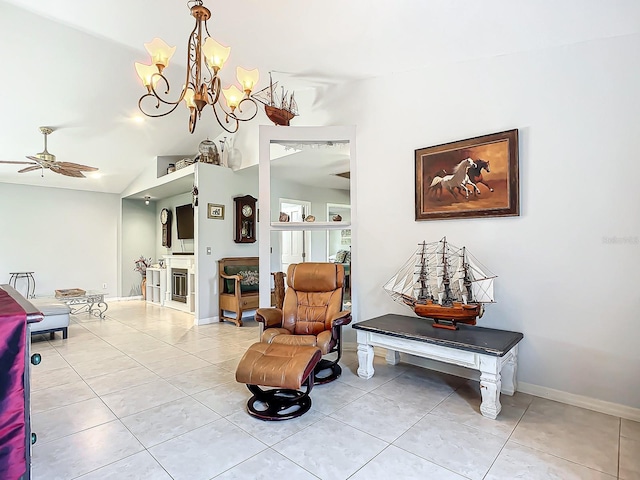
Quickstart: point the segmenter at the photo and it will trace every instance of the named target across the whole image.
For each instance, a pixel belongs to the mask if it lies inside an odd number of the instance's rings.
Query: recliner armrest
[[[283,314],[282,310],[275,308],[258,308],[256,311],[255,318],[257,322],[263,323],[265,328],[274,328],[281,327],[282,324]]]
[[[341,311],[336,314],[332,317],[330,321],[331,325],[331,328],[349,324],[352,319],[351,315],[351,311]]]

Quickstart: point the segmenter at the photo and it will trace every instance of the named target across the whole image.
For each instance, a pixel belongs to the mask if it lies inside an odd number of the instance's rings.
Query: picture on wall
[[[207,217],[211,219],[224,219],[224,205],[213,204],[209,203],[208,206],[207,213]]]
[[[510,216],[519,216],[518,129],[507,131],[415,150],[415,220],[421,220]]]

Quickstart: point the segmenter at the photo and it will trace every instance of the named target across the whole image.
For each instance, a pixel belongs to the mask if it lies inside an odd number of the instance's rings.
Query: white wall
[[[196,181],[199,193],[198,204],[196,211],[197,220],[196,227],[196,253],[198,264],[196,322],[200,324],[218,320],[219,313],[218,290],[218,260],[227,257],[239,257],[258,256],[258,243],[240,244],[234,242],[234,197],[248,195],[258,197],[258,175],[257,166],[235,172],[225,167],[203,164],[197,164],[196,173]],[[207,218],[207,203],[225,205],[224,220]],[[211,247],[211,254],[207,255],[206,248]]]
[[[71,288],[104,291],[110,297],[117,297],[118,267],[117,253],[118,218],[120,209],[118,195],[63,189],[0,183],[0,281],[5,284],[9,279],[9,272],[20,271],[33,271],[37,286],[36,296],[53,295],[56,289]],[[107,286],[106,290],[102,288],[104,282]]]
[[[147,258],[152,258],[152,263],[158,263],[154,255],[156,247],[156,225],[159,221],[156,212],[156,201],[146,206],[144,200],[136,199],[122,199],[122,243],[121,247],[122,257],[121,280],[121,297],[141,295],[141,274],[135,271],[135,262],[141,255]]]
[[[640,35],[631,35],[556,48],[394,74],[338,89],[327,110],[336,112],[330,123],[357,124],[358,171],[357,175],[359,243],[352,247],[358,250],[359,268],[354,270],[360,301],[360,321],[390,312],[412,314],[380,293],[383,284],[408,257],[420,240],[436,240],[445,235],[455,244],[464,245],[499,276],[496,288],[497,304],[489,306],[479,325],[523,332],[518,375],[524,384],[640,409],[639,289],[636,277],[640,267],[640,190],[633,181],[637,168],[637,140],[640,135],[638,81],[640,77]],[[414,217],[414,149],[515,128],[520,130],[520,217],[415,222]],[[400,100],[395,93],[399,84],[405,84],[412,95]]]

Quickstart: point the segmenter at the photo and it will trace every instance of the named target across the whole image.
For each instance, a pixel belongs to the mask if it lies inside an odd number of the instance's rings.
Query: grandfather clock
[[[237,243],[254,243],[256,240],[256,201],[258,200],[250,195],[234,198],[235,208],[235,236],[234,241]]]
[[[171,226],[172,214],[171,210],[165,208],[161,210],[160,219],[162,227],[162,246],[169,248],[171,247]]]

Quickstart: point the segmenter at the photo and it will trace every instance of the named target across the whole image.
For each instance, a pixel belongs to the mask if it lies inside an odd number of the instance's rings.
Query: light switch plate
[[[211,247],[206,247],[206,253],[207,255],[211,255]]]

